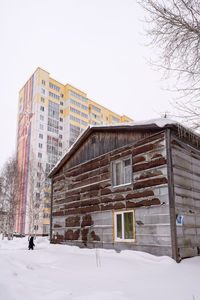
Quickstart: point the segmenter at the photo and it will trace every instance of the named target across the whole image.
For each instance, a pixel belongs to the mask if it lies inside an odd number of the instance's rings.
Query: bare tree
[[[199,99],[200,89],[200,7],[200,0],[137,0],[147,13],[145,20],[147,27],[146,31],[147,35],[150,39],[150,45],[155,46],[160,51],[156,61],[151,62],[158,67],[162,68],[165,72],[166,77],[175,77],[177,81],[176,80],[175,88],[170,89],[179,92],[179,100],[176,101],[175,106],[177,110],[176,117],[181,117],[185,120],[196,129],[199,127],[200,105]]]
[[[17,196],[16,198],[18,187],[18,169],[17,162],[15,156],[12,157],[6,162],[1,173],[1,200],[2,198],[1,207],[2,211],[5,213],[4,216],[6,219],[6,224],[8,236],[10,239],[14,230],[16,213],[17,203]]]

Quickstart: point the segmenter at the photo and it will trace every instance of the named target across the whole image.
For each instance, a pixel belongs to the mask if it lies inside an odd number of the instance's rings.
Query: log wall
[[[149,137],[143,138],[144,134],[137,134],[137,138],[131,133],[133,142],[134,143],[130,144],[131,139],[129,135],[126,141],[127,145],[121,147],[121,143],[117,142],[117,135],[115,139],[114,147],[112,142],[113,138],[109,140],[108,135],[106,139],[111,145],[108,146],[104,141],[102,148],[98,149],[103,139],[103,133],[95,136],[95,139],[89,138],[75,155],[71,159],[53,178],[53,197],[52,220],[52,242],[57,243],[64,243],[82,246],[111,248],[116,250],[131,249],[146,251],[153,254],[162,255],[171,255],[171,243],[169,210],[165,136],[163,132],[153,135],[149,132]],[[136,243],[117,243],[113,241],[113,211],[128,209],[135,209],[136,233]],[[133,183],[128,185],[112,188],[111,162],[122,157],[132,156],[132,165]],[[98,145],[92,151],[88,151],[90,143]]]

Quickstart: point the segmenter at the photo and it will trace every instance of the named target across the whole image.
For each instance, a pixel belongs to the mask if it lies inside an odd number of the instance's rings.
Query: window
[[[45,202],[44,204],[44,208],[50,208],[51,204],[50,206],[50,203]]]
[[[42,88],[41,91],[42,94],[45,95],[45,89]]]
[[[88,107],[73,99],[70,99],[70,103],[85,110],[88,111]]]
[[[40,124],[40,130],[43,130],[44,129],[44,125],[42,124]]]
[[[54,101],[49,100],[48,111],[48,131],[53,132],[58,134],[59,122],[59,106],[58,104],[53,102]]]
[[[35,220],[38,220],[39,218],[39,214],[35,214],[34,217]]]
[[[43,102],[44,104],[45,100],[42,96],[41,98],[41,102]]]
[[[62,139],[62,135],[60,133],[59,138]]]
[[[50,81],[49,86],[49,87],[55,90],[55,91],[60,92],[60,87],[56,86],[58,85],[52,84]]]
[[[42,143],[39,143],[38,146],[40,148],[42,148]]]
[[[60,113],[63,113],[63,110],[61,108]]]
[[[88,123],[72,115],[70,115],[70,120],[72,120],[83,125],[87,126],[88,124]]]
[[[42,106],[40,106],[40,111],[44,111],[44,107]]]
[[[60,118],[60,122],[63,122],[63,118]]]
[[[112,116],[112,121],[115,122],[120,123],[120,119],[116,118],[117,117]]]
[[[99,113],[101,113],[101,109],[93,105],[91,105],[91,109]]]
[[[55,99],[59,100],[60,98],[60,96],[56,95],[56,94],[49,91],[49,96],[54,98]]]
[[[36,186],[39,188],[40,188],[40,182],[37,182]]]
[[[113,162],[112,165],[112,180],[113,186],[117,186],[121,185],[130,184],[132,181],[132,169],[131,158],[127,158],[119,160]]]
[[[42,158],[42,153],[39,152],[38,154],[38,158]]]
[[[63,104],[63,101],[60,101],[60,105],[63,106],[64,102]]]
[[[40,115],[40,120],[43,121],[44,121],[44,116],[42,115]]]
[[[43,139],[43,134],[39,133],[39,138],[42,139]]]
[[[34,207],[38,209],[40,207],[40,203],[36,202],[38,203],[35,203]]]
[[[63,130],[63,127],[61,126],[59,126],[59,130]]]
[[[86,103],[88,103],[88,99],[77,93],[71,90],[70,91],[70,95],[71,95],[81,100]]]
[[[40,162],[38,162],[38,167],[41,168],[42,167],[42,163]]]
[[[79,110],[74,108],[75,107],[70,106],[70,111],[75,113],[87,119],[88,119],[88,114],[84,113]]]
[[[45,218],[50,218],[50,214],[48,213],[44,213],[43,216],[43,218],[47,219]]]
[[[42,80],[42,84],[45,85],[45,80]]]
[[[120,211],[114,212],[114,241],[119,242],[135,242],[135,221],[134,210],[129,210],[125,211]]]

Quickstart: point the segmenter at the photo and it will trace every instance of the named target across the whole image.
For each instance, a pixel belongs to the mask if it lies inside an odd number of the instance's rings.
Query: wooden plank
[[[167,161],[168,181],[169,204],[170,214],[171,234],[172,252],[172,256],[178,263],[179,259],[178,254],[177,239],[176,226],[175,207],[175,199],[174,186],[173,169],[172,158],[171,139],[171,133],[170,129],[167,129],[166,132],[166,145]]]

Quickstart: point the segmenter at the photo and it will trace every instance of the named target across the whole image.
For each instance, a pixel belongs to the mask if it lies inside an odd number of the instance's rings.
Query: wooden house
[[[200,137],[177,123],[166,119],[160,119],[147,122],[88,127],[57,164],[48,176],[52,178],[51,229],[51,243],[62,243],[84,247],[101,247],[118,251],[126,249],[143,251],[157,255],[167,255],[172,257],[177,261],[185,257],[200,255]]]

